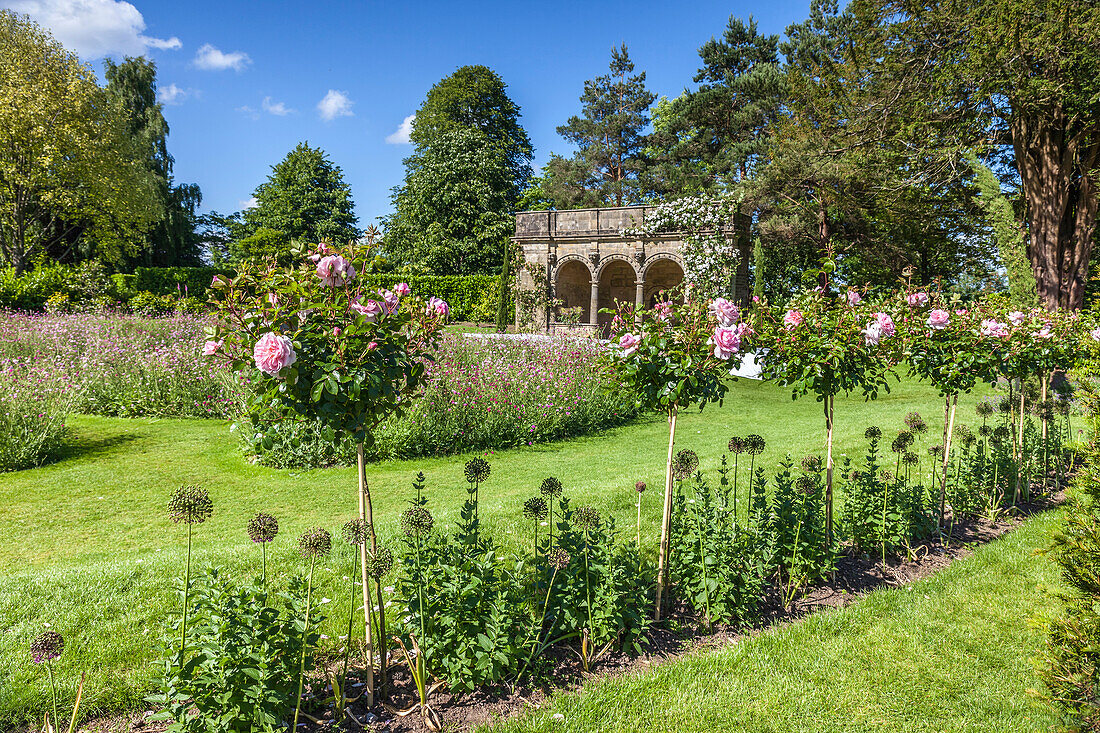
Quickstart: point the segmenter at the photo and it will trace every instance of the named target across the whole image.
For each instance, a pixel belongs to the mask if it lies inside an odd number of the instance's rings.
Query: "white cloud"
[[[180,88],[176,84],[172,83],[165,87],[159,87],[157,97],[159,102],[166,105],[179,105],[189,97],[193,95],[192,90]]]
[[[346,93],[341,91],[330,89],[317,106],[318,113],[323,120],[330,121],[343,116],[354,116],[351,108],[354,104],[349,98]]]
[[[252,119],[255,120],[259,119],[260,115],[258,111],[247,105],[235,108],[237,112],[239,112]]]
[[[389,144],[411,144],[411,137],[412,125],[415,118],[415,114],[406,116],[395,132],[385,138],[385,142]]]
[[[85,59],[94,59],[114,55],[141,55],[150,49],[173,50],[183,47],[178,37],[163,39],[142,35],[146,26],[143,16],[131,3],[120,0],[0,0],[0,6],[29,16],[52,33],[59,42]]]
[[[238,205],[241,210],[245,210],[249,209],[254,208],[259,204],[255,196],[253,196],[248,199],[238,201]]]
[[[193,62],[196,67],[203,70],[219,70],[232,69],[240,72],[251,63],[250,57],[245,52],[237,51],[226,53],[208,43],[199,48]]]
[[[293,109],[289,108],[282,102],[274,102],[269,95],[262,100],[262,108],[264,111],[276,116],[285,116],[296,111]]]

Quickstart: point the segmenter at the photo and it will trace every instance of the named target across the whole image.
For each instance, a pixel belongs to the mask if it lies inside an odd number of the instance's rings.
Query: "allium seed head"
[[[548,564],[555,570],[559,571],[567,567],[571,559],[569,553],[560,547],[555,547],[548,552],[547,557]]]
[[[213,504],[208,492],[203,488],[195,486],[184,486],[177,489],[172,495],[168,503],[168,513],[172,520],[177,523],[197,524],[205,522],[213,513]]]
[[[819,472],[822,467],[822,461],[819,455],[807,455],[802,459],[801,464],[803,471],[814,473]]]
[[[343,526],[341,532],[342,539],[349,545],[357,546],[367,544],[370,540],[371,524],[360,518],[354,518],[346,522]]]
[[[954,428],[954,434],[965,446],[969,447],[974,442],[975,438],[973,431],[966,424],[960,424]]]
[[[562,494],[563,487],[561,481],[555,477],[551,476],[543,480],[540,486],[540,492],[544,497],[555,498]]]
[[[927,430],[927,424],[918,412],[909,412],[905,419],[905,423],[911,432],[919,435],[924,434]]]
[[[812,495],[815,491],[817,487],[817,479],[811,474],[801,474],[796,481],[796,486],[798,490],[807,495]]]
[[[944,446],[940,444],[928,446],[928,453],[931,457],[936,458],[942,458],[944,450]]]
[[[1002,413],[1005,414],[1011,413],[1014,407],[1014,400],[1012,400],[1007,397],[1002,397],[997,404],[997,410]]]
[[[248,523],[247,528],[248,537],[255,543],[269,543],[273,541],[278,533],[279,529],[277,519],[271,515],[261,512],[255,515]]]
[[[978,428],[978,435],[984,438],[988,438],[992,435],[993,429],[987,425],[983,425]]]
[[[692,475],[698,467],[699,463],[698,455],[693,451],[689,449],[682,449],[675,455],[672,466],[672,470],[675,477],[681,479],[685,479]]]
[[[387,574],[392,567],[394,558],[392,551],[385,547],[379,546],[377,553],[372,555],[368,553],[365,565],[368,575],[377,581]]]
[[[882,432],[880,428],[876,426],[869,426],[865,431],[865,439],[870,440],[877,440],[881,438]]]
[[[901,436],[899,436],[893,440],[890,447],[891,451],[895,453],[901,453],[905,451],[908,445],[902,440]]]
[[[640,480],[635,483],[635,488],[638,493],[643,493],[646,489],[646,482]]]
[[[751,434],[745,437],[745,442],[746,452],[754,456],[763,452],[766,446],[766,442],[764,438],[757,434]]]
[[[998,426],[993,432],[990,440],[997,443],[1001,443],[1009,439],[1011,435],[1010,431],[1004,426]]]
[[[434,520],[429,511],[423,507],[419,506],[414,506],[404,511],[401,517],[401,526],[406,535],[412,537],[422,537],[428,535],[431,531],[434,524]]]
[[[479,484],[485,481],[489,477],[491,470],[490,464],[484,458],[476,457],[466,463],[464,469],[464,474],[467,481],[472,484]]]
[[[320,527],[315,527],[304,532],[299,539],[299,550],[303,557],[307,559],[319,559],[325,557],[330,553],[332,546],[332,536],[328,531]]]
[[[540,521],[546,518],[548,511],[547,503],[545,498],[541,496],[534,496],[525,501],[523,508],[523,513],[526,518],[535,521]]]
[[[33,661],[37,664],[51,661],[60,657],[64,649],[64,639],[61,634],[52,630],[48,630],[37,636],[32,642],[30,646],[30,650]]]
[[[738,436],[734,436],[729,439],[728,448],[731,453],[739,454],[745,451],[746,447],[745,442],[745,438]]]
[[[591,506],[586,505],[577,508],[573,514],[573,518],[576,524],[584,528],[591,530],[595,529],[599,525],[600,517],[598,510]]]
[[[978,416],[985,418],[991,416],[995,410],[994,405],[989,400],[983,399],[977,403],[975,409]]]
[[[903,464],[909,466],[913,466],[919,464],[919,456],[914,452],[908,451],[903,454],[902,459]]]
[[[903,444],[906,448],[913,444],[915,437],[914,433],[907,430],[899,431],[898,438]]]

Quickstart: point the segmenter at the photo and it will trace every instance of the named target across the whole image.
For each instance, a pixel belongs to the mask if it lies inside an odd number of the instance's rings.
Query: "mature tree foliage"
[[[134,242],[160,213],[153,178],[128,128],[126,112],[98,85],[92,72],[37,25],[24,16],[0,10],[0,256],[20,273],[52,244],[60,242],[94,241],[97,254],[109,262],[133,253]]]
[[[1008,278],[1010,296],[1014,304],[1022,308],[1030,308],[1038,305],[1036,282],[1027,254],[1026,227],[1018,220],[1012,203],[1002,189],[1001,183],[992,169],[980,162],[972,153],[967,158],[975,173],[975,183],[980,192],[979,203],[988,218],[993,236]]]
[[[457,274],[491,273],[500,267],[506,244],[514,229],[513,210],[516,192],[506,149],[490,142],[485,134],[472,126],[440,133],[432,143],[406,160],[407,173],[404,185],[396,190],[394,198],[395,214],[387,223],[384,239],[384,249],[388,257],[410,269],[446,275]]]
[[[172,173],[174,160],[167,150],[168,125],[163,115],[162,105],[157,102],[156,64],[142,57],[136,58],[127,57],[120,65],[109,59],[104,62],[108,93],[117,100],[128,113],[130,134],[143,153],[148,166],[154,178],[163,214],[146,233],[142,247],[134,261],[147,266],[199,264],[200,256],[198,236],[195,231],[197,223],[196,210],[201,201],[201,192],[196,184],[174,184]]]
[[[892,283],[908,267],[920,283],[937,279],[981,284],[989,274],[992,256],[968,179],[973,170],[957,163],[935,138],[921,140],[922,156],[911,155],[914,143],[909,122],[892,108],[894,89],[871,72],[882,57],[886,37],[882,26],[837,10],[836,0],[814,0],[808,20],[790,27],[781,49],[786,58],[785,72],[788,94],[783,113],[773,126],[767,165],[760,170],[748,190],[758,209],[762,241],[771,253],[768,260],[798,271],[809,269],[828,254],[836,255],[840,271],[835,279],[860,284]]]
[[[572,159],[553,154],[544,171],[542,179],[542,196],[559,208],[619,206],[641,202],[650,196],[645,182],[648,165],[646,129],[649,124],[649,109],[657,97],[645,87],[645,71],[633,75],[635,67],[624,44],[620,49],[612,49],[610,73],[585,82],[581,115],[571,117],[557,132],[578,148]]]
[[[309,146],[308,141],[298,144],[281,162],[274,166],[267,180],[256,188],[253,195],[258,203],[243,213],[242,235],[253,236],[263,229],[281,233],[285,241],[345,243],[357,239],[359,234],[350,188],[343,178],[342,170],[331,161],[322,149]]]
[[[894,83],[897,93],[893,109],[910,120],[916,138],[946,137],[961,151],[978,144],[1006,145],[1026,203],[1028,251],[1042,303],[1047,307],[1078,308],[1082,304],[1098,209],[1096,170],[1100,161],[1100,4],[1089,0],[943,0],[934,4],[912,0],[856,0],[852,11],[885,28],[884,61],[878,73]]]
[[[513,225],[512,214],[531,175],[532,146],[519,121],[520,109],[506,94],[506,85],[495,72],[483,66],[466,66],[434,85],[416,114],[411,136],[417,150],[405,160],[405,183],[393,191],[394,213],[386,222],[384,248],[389,258],[399,266],[445,274],[490,273],[499,269]]]

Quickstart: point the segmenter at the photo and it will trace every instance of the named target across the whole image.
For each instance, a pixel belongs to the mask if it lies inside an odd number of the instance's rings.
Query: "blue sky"
[[[583,81],[606,71],[612,47],[625,42],[638,69],[647,71],[647,86],[659,95],[674,96],[689,84],[699,64],[697,47],[723,30],[730,15],[755,17],[764,32],[779,32],[807,15],[809,0],[775,0],[769,3],[692,1],[688,2],[500,2],[307,2],[56,0],[0,0],[0,5],[30,14],[102,74],[102,58],[145,53],[156,61],[177,180],[201,185],[205,209],[227,213],[242,208],[274,164],[302,139],[323,148],[342,169],[353,191],[361,226],[390,211],[390,190],[403,179],[402,161],[412,146],[395,142],[403,121],[415,112],[431,85],[463,64],[485,64],[501,75],[522,111],[522,121],[534,145],[536,170],[552,153],[569,151],[554,129],[578,110]]]

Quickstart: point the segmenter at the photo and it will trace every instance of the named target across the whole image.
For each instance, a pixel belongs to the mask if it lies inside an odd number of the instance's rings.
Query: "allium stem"
[[[297,729],[298,722],[301,705],[304,683],[305,662],[306,658],[311,610],[312,579],[317,557],[314,554],[311,558],[310,570],[307,582],[307,603],[302,638],[302,648],[300,660],[299,678],[295,712],[291,731],[294,733]]]
[[[188,535],[186,567],[185,565],[184,601],[183,614],[181,628],[181,642],[179,663],[182,667],[186,641],[189,599],[189,583],[191,562],[192,546],[192,524],[188,522]]]
[[[261,542],[262,554],[262,587],[266,593],[266,542]]]
[[[47,667],[51,688],[52,703],[53,711],[53,725],[54,733],[60,733],[59,726],[59,718],[57,700],[57,691],[56,682],[52,666],[52,660],[47,660]]]
[[[354,620],[354,608],[356,600],[355,578],[358,567],[358,553],[353,551],[353,567],[350,577],[350,607],[346,642],[343,663],[341,687],[341,700],[338,701],[340,706],[337,712],[339,721],[344,719],[344,701],[347,697],[346,690],[348,665],[351,645]]]

